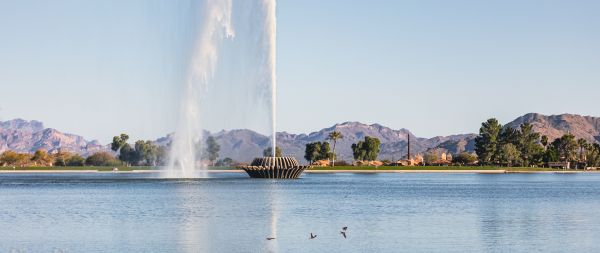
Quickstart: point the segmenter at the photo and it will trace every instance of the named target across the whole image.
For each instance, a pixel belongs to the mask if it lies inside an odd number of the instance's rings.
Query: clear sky
[[[419,136],[428,137],[477,131],[480,122],[494,116],[505,122],[528,112],[550,114],[569,113],[600,116],[600,1],[550,0],[481,1],[317,0],[279,0],[278,5],[278,130],[296,133],[314,131],[344,121],[379,123],[396,129],[407,128]],[[182,1],[138,0],[119,1],[33,0],[0,0],[0,119],[24,118],[43,121],[48,126],[107,143],[113,135],[126,131],[135,138],[154,139],[174,131],[186,57],[188,53],[194,18],[188,9],[201,7]],[[223,102],[215,111],[226,111],[228,118],[248,117],[220,109],[228,104]],[[245,126],[233,120],[223,128]],[[230,55],[226,63],[233,64],[236,58]],[[234,0],[234,5],[239,6],[246,0]],[[222,73],[224,77],[237,73]],[[244,36],[237,38],[243,44]]]

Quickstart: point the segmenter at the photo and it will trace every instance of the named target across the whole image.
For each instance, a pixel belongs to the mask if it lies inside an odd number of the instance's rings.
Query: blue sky
[[[408,128],[419,136],[427,137],[477,131],[480,122],[492,116],[506,122],[528,112],[549,114],[570,113],[599,116],[598,98],[600,88],[600,1],[387,1],[279,0],[278,5],[278,130],[299,133],[313,131],[344,121],[378,123],[394,128]],[[194,26],[190,8],[201,8],[186,1],[132,0],[128,1],[0,0],[0,119],[24,118],[43,121],[47,126],[106,142],[114,135],[124,131],[136,138],[154,139],[174,130],[177,117],[178,98]],[[249,126],[236,118],[247,118],[247,113],[227,109],[227,104],[236,105],[235,100],[212,109],[227,115],[227,123],[206,126],[214,130]],[[230,55],[222,65],[235,64],[236,58]],[[234,74],[224,71],[222,79]],[[244,36],[238,36],[239,43],[243,44]]]

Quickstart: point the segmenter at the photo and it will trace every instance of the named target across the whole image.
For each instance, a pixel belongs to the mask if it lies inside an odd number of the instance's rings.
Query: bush
[[[98,152],[88,157],[85,161],[85,165],[92,166],[116,166],[121,165],[121,162],[118,160],[112,155],[106,152]]]
[[[66,160],[66,166],[84,166],[86,160],[81,156],[76,154],[72,156]]]

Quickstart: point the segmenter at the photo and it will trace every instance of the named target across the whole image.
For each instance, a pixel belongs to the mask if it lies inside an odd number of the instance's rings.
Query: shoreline
[[[308,170],[303,173],[310,174],[332,174],[341,173],[364,174],[376,174],[399,173],[422,174],[494,174],[593,174],[600,173],[600,171],[570,170],[552,171],[551,170],[545,171],[510,170],[379,170],[373,169],[375,170]],[[85,174],[97,173],[104,174],[150,174],[164,172],[161,170],[137,170],[115,171],[93,170],[0,170],[0,174],[62,174],[60,173]],[[242,170],[206,170],[205,173],[246,173]]]

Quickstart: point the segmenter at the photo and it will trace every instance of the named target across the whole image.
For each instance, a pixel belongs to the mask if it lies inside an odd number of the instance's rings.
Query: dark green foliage
[[[462,165],[466,165],[475,163],[477,160],[477,156],[474,155],[467,152],[463,152],[454,156],[452,162],[456,164]]]
[[[354,159],[358,161],[372,161],[376,160],[380,151],[381,141],[377,138],[366,136],[363,141],[359,141],[358,143],[352,144],[352,148]]]
[[[311,163],[315,161],[322,160],[326,160],[331,159],[333,155],[330,151],[330,147],[328,142],[312,142],[314,143],[310,143],[306,144],[305,149],[305,153],[304,158]]]
[[[499,158],[502,164],[505,164],[510,167],[516,164],[519,164],[520,160],[521,153],[515,145],[511,143],[507,143],[503,145],[502,145],[499,150]]]
[[[117,166],[121,163],[110,154],[106,152],[99,152],[90,156],[85,160],[85,164],[89,166]]]
[[[269,147],[263,150],[263,157],[271,157],[273,155],[272,152],[272,147]],[[275,155],[277,157],[282,157],[282,151],[280,147],[278,146],[276,146],[276,150]]]
[[[600,144],[596,143],[587,146],[586,155],[586,162],[588,166],[595,167],[600,167]]]
[[[66,160],[66,166],[84,166],[85,164],[85,158],[77,154],[74,155],[70,157]]]
[[[136,141],[133,147],[127,143],[130,137],[126,134],[122,134],[119,136],[115,136],[111,145],[111,149],[119,154],[117,158],[127,165],[143,165],[150,166],[165,165],[167,161],[167,147],[160,147],[152,141],[146,140],[147,141],[140,140]]]
[[[132,164],[141,165],[156,166],[159,161],[159,147],[151,141],[144,141],[140,140],[135,143],[135,156],[131,162]]]
[[[540,144],[542,141],[539,133],[534,132],[532,125],[526,123],[521,125],[519,129],[514,129],[510,127],[504,127],[495,119],[490,119],[483,123],[481,128],[479,136],[475,138],[476,145],[475,149],[478,156],[480,164],[485,165],[500,164],[512,166],[524,166],[541,165],[544,158],[544,147]]]
[[[53,161],[53,158],[49,155],[47,151],[43,149],[38,149],[34,154],[31,159],[36,165],[43,165],[41,166],[51,165]]]
[[[546,149],[549,143],[549,140],[547,136],[545,135],[541,137],[541,142],[540,140],[541,145],[545,148],[543,149]]]
[[[520,154],[521,165],[525,167],[541,163],[541,158],[544,151],[544,147],[540,143],[540,134],[533,131],[533,125],[526,123],[521,125],[520,133],[519,131],[518,135],[519,139],[517,147],[518,147]]]
[[[476,137],[475,142],[475,150],[479,158],[480,163],[485,165],[492,164],[495,162],[498,152],[498,147],[500,135],[502,127],[496,119],[492,118],[483,123],[479,131],[479,136]]]
[[[119,160],[123,161],[126,165],[130,165],[134,164],[135,165],[137,161],[137,155],[135,149],[131,147],[128,143],[125,143],[119,150],[119,154],[118,156]]]
[[[228,157],[225,158],[221,160],[217,161],[215,165],[218,166],[232,166],[236,164],[237,162],[232,159]]]
[[[317,160],[327,160],[332,159],[333,155],[334,154],[330,152],[330,146],[328,142],[320,142],[321,147],[320,148],[319,156]]]
[[[312,164],[314,161],[318,160],[318,158],[320,154],[320,150],[321,146],[320,142],[312,142],[314,143],[310,143],[306,144],[305,149],[305,153],[304,158]]]
[[[551,143],[548,149],[552,152],[556,154],[559,161],[577,161],[577,156],[578,144],[576,140],[574,135],[570,134],[566,134],[560,138],[558,138]]]
[[[111,149],[116,152],[124,146],[127,142],[129,138],[130,137],[126,134],[122,134],[119,136],[114,136],[111,145]]]

